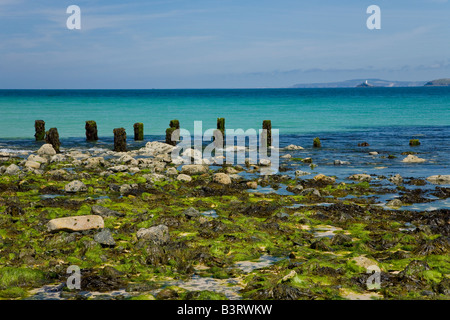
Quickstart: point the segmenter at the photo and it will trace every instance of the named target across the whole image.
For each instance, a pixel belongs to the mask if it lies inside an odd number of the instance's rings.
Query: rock
[[[141,150],[149,153],[154,156],[158,155],[159,154],[168,154],[172,152],[175,148],[174,146],[164,143],[156,141],[151,141],[153,142],[147,142],[144,149],[143,147]]]
[[[256,181],[250,181],[246,183],[246,186],[250,189],[257,189],[258,184],[257,183]]]
[[[114,166],[107,169],[114,172],[125,172],[129,170],[128,166],[124,165],[117,165],[119,166]]]
[[[366,269],[372,266],[378,266],[378,262],[376,261],[363,256],[359,256],[351,259],[351,261],[354,261],[357,266],[361,267]]]
[[[144,240],[152,242],[158,245],[161,245],[166,243],[170,240],[168,227],[165,225],[159,225],[149,228],[142,228],[138,230],[136,235],[139,240]]]
[[[203,156],[201,151],[196,149],[190,148],[188,148],[181,154],[183,158],[187,159],[196,163],[198,162],[199,164],[202,160]]]
[[[38,155],[44,155],[51,156],[56,155],[56,152],[52,145],[52,144],[47,143],[47,144],[42,145],[37,152]]]
[[[322,182],[327,184],[331,184],[335,183],[335,178],[326,176],[322,174],[318,174],[313,178],[315,181]]]
[[[103,217],[120,217],[125,216],[125,214],[120,212],[115,211],[108,208],[97,205],[93,205],[91,208],[91,213],[95,215],[99,215]]]
[[[369,146],[369,143],[365,142],[361,142],[363,143],[358,143],[358,146],[362,147],[366,147]]]
[[[428,181],[434,184],[450,184],[450,175],[434,175],[427,178]]]
[[[189,218],[197,217],[200,216],[200,212],[196,209],[192,207],[189,208],[182,213]]]
[[[305,188],[301,185],[296,185],[290,188],[289,189],[288,191],[295,193],[301,193],[304,189]]]
[[[87,191],[87,189],[86,185],[82,182],[78,180],[75,180],[65,185],[64,190],[69,193],[83,192]]]
[[[299,170],[296,170],[295,172],[295,176],[299,176],[310,175],[311,173]]]
[[[360,181],[365,181],[370,182],[372,179],[370,175],[366,174],[355,174],[350,176],[349,175],[348,179]]]
[[[114,239],[109,229],[105,229],[101,231],[94,236],[94,241],[95,241],[103,246],[107,246],[112,247],[116,244]]]
[[[186,165],[182,166],[181,171],[183,174],[194,175],[207,173],[209,168],[207,167],[209,166],[194,164],[190,164],[192,165]]]
[[[301,161],[304,163],[312,163],[313,162],[312,158],[308,157],[306,158],[305,158]]]
[[[87,159],[82,163],[84,164],[86,168],[93,168],[104,165],[105,163],[105,161],[103,157],[92,157]]]
[[[403,206],[403,202],[401,200],[397,199],[393,199],[393,200],[388,201],[386,205],[386,206],[393,207],[399,207]]]
[[[171,167],[167,169],[166,172],[167,175],[172,176],[178,175],[178,172],[176,168],[172,167]]]
[[[192,180],[192,178],[188,175],[184,174],[180,174],[177,176],[177,180],[183,182],[191,182]]]
[[[296,150],[301,150],[305,149],[303,147],[292,144],[289,145],[283,149],[286,150],[291,150],[289,151]]]
[[[378,152],[374,151],[370,152],[369,151],[369,155],[374,155],[372,156],[377,155],[378,155]]]
[[[213,181],[218,183],[226,185],[231,184],[231,180],[229,176],[227,174],[223,173],[217,173],[213,175]]]
[[[389,178],[389,181],[397,185],[401,184],[402,182],[403,184],[403,178],[399,175],[401,174],[397,174],[393,176],[394,177]]]
[[[350,163],[349,161],[335,160],[334,161],[334,165],[349,165]]]
[[[5,174],[10,175],[18,175],[16,174],[20,173],[20,167],[15,164],[12,164],[8,166],[5,171]]]
[[[166,180],[166,176],[162,175],[163,174],[151,173],[153,174],[149,174],[143,175],[143,179],[144,177],[147,181],[148,182],[153,183],[162,181]]]
[[[426,159],[420,158],[414,155],[411,155],[411,154],[402,160],[402,162],[407,163],[419,163],[426,162]]]
[[[34,161],[28,161],[30,160],[26,161],[25,166],[26,167],[32,169],[39,169],[41,165],[41,163]]]
[[[47,163],[48,161],[47,159],[42,157],[38,155],[31,154],[27,159],[28,161],[32,161],[37,162],[43,164]]]
[[[271,161],[268,159],[260,159],[259,164],[261,166],[269,166],[271,165]]]
[[[308,188],[301,191],[300,195],[304,196],[311,195],[319,197],[321,196],[320,192],[317,189],[313,188]]]
[[[227,174],[237,174],[238,172],[239,171],[232,167],[227,167],[226,170]]]
[[[125,194],[130,193],[133,189],[134,186],[129,184],[124,184],[120,186],[119,189],[120,194]]]
[[[282,156],[279,158],[288,159],[292,158],[292,155],[288,154],[286,154]]]
[[[66,231],[73,232],[89,230],[94,229],[104,229],[104,222],[102,217],[97,215],[86,215],[84,216],[77,216],[61,218],[53,219],[48,222],[47,226],[49,232],[62,231]]]

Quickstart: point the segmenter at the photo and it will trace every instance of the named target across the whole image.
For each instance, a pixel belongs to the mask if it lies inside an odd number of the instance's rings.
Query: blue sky
[[[139,0],[135,1],[97,0],[0,0],[0,88],[216,88],[286,87],[297,83],[328,82],[359,78],[380,78],[390,80],[430,80],[450,76],[450,1],[446,0],[343,0],[339,1],[265,0]],[[81,30],[66,29],[67,7],[75,4],[81,8]],[[367,7],[374,4],[381,8],[381,30],[367,30]]]

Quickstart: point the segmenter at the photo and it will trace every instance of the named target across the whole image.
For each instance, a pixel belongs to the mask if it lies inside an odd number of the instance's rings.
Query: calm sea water
[[[405,127],[417,127],[417,134],[421,134],[421,126],[446,127],[450,126],[450,88],[353,88],[331,89],[285,89],[211,90],[0,90],[0,138],[34,138],[34,120],[41,119],[46,122],[46,128],[57,127],[61,138],[76,137],[84,137],[85,120],[96,120],[100,137],[112,137],[114,128],[124,127],[131,137],[134,122],[143,122],[145,135],[163,135],[171,119],[178,119],[184,129],[193,130],[193,121],[202,120],[204,129],[215,128],[217,117],[226,117],[226,127],[236,129],[261,128],[262,121],[268,119],[272,120],[272,127],[280,130],[281,135],[325,132],[340,132],[383,127],[387,130],[401,131]]]
[[[450,87],[415,88],[363,88],[317,89],[175,90],[0,90],[0,151],[37,150],[43,142],[34,142],[34,120],[41,119],[46,122],[46,128],[57,127],[61,138],[62,148],[94,148],[102,150],[111,150],[113,146],[113,128],[123,127],[127,130],[129,150],[141,147],[149,140],[162,140],[171,119],[178,119],[182,127],[193,132],[194,121],[203,121],[203,130],[216,127],[217,117],[226,118],[226,129],[260,129],[263,120],[271,119],[273,129],[280,129],[280,147],[292,144],[303,146],[305,150],[290,152],[293,157],[311,157],[318,166],[314,170],[300,163],[295,169],[336,176],[341,180],[355,173],[364,173],[389,176],[399,173],[404,177],[422,178],[437,174],[450,174]],[[99,141],[95,143],[85,141],[85,120],[96,120],[99,132]],[[133,126],[135,122],[144,122],[145,142],[133,142]],[[404,151],[412,151],[428,161],[422,163],[406,164],[402,162]],[[319,149],[311,147],[315,136],[320,137],[323,147]],[[422,143],[417,147],[410,147],[408,141],[417,137]],[[350,165],[334,166],[334,160],[350,161]],[[358,147],[358,142],[368,142],[370,147]],[[370,156],[368,151],[377,151],[380,155]],[[447,202],[437,207],[450,207]]]

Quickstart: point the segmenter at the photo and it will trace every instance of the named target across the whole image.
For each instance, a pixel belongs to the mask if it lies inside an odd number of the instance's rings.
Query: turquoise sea
[[[296,165],[282,159],[281,164],[291,165],[290,175],[297,169],[334,176],[343,182],[350,174],[363,173],[387,177],[397,174],[407,178],[425,178],[429,176],[450,174],[450,87],[415,87],[411,88],[353,88],[331,89],[241,89],[193,90],[0,90],[0,152],[15,152],[19,155],[38,149],[43,142],[34,142],[34,120],[41,119],[46,122],[46,128],[56,127],[59,132],[62,150],[70,148],[113,150],[113,128],[124,127],[127,132],[129,149],[141,148],[148,141],[164,139],[165,131],[171,119],[178,119],[182,128],[193,131],[194,121],[203,121],[203,130],[216,127],[217,117],[226,118],[226,129],[261,129],[263,120],[272,120],[272,129],[280,129],[280,148],[292,144],[303,146],[304,150],[288,152],[295,158],[311,157],[317,167],[311,169],[307,166],[291,167]],[[85,142],[85,120],[96,120],[99,133],[99,142]],[[145,141],[133,142],[133,126],[134,122],[144,122]],[[414,152],[417,156],[427,160],[422,163],[404,163],[405,152]],[[323,145],[320,149],[311,147],[314,137],[320,137]],[[409,139],[420,139],[421,145],[416,147],[409,146]],[[450,203],[446,200],[435,206],[449,208]],[[334,160],[346,161],[350,164],[335,166]],[[358,147],[360,142],[367,142],[369,147]],[[378,155],[369,155],[370,151],[376,151]]]

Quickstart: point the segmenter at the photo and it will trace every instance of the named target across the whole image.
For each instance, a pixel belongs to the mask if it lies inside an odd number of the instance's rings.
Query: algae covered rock
[[[142,228],[138,230],[136,235],[139,240],[142,240],[152,242],[158,245],[161,245],[166,243],[170,240],[168,227],[165,225],[159,225],[154,227],[146,228]]]

